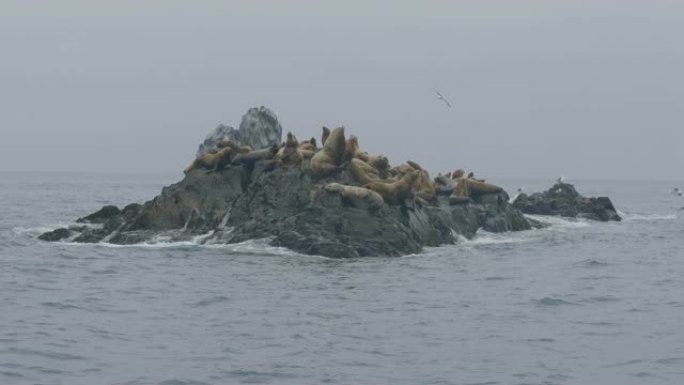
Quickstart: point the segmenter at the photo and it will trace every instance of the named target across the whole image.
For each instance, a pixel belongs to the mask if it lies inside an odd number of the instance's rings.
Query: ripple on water
[[[60,352],[54,352],[45,350],[41,351],[29,349],[17,348],[12,347],[7,349],[0,351],[0,354],[12,354],[16,355],[37,356],[58,360],[86,360],[86,357]]]
[[[189,305],[192,307],[203,307],[223,302],[229,302],[232,300],[228,297],[224,296],[211,296],[213,297],[206,298],[191,304]]]
[[[578,305],[578,304],[568,301],[561,299],[548,297],[544,297],[544,298],[536,300],[535,301],[538,305],[547,306],[553,306],[572,305]]]

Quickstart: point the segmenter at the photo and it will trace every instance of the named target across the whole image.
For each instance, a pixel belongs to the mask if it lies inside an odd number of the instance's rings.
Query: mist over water
[[[0,206],[5,210],[0,222],[0,384],[221,384],[240,383],[289,384],[671,384],[684,382],[684,282],[683,199],[670,194],[673,182],[567,181],[587,196],[608,195],[626,219],[618,224],[535,217],[551,224],[550,228],[515,233],[493,234],[482,232],[474,239],[404,257],[337,260],[301,255],[257,240],[235,245],[153,244],[132,246],[84,245],[41,242],[36,235],[90,213],[107,204],[123,205],[152,199],[165,186],[181,178],[177,175],[156,176],[0,173]],[[521,185],[529,192],[548,188],[554,180],[491,180],[512,192]]]

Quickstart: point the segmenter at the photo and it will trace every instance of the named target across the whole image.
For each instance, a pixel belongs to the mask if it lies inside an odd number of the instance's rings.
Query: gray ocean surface
[[[482,232],[474,239],[404,257],[337,260],[301,255],[256,241],[233,245],[209,245],[159,242],[137,246],[85,245],[39,242],[39,233],[65,225],[108,204],[122,205],[149,200],[181,175],[138,176],[59,173],[0,173],[0,384],[614,384],[684,384],[684,210],[684,199],[669,193],[680,182],[598,181],[567,180],[586,196],[608,195],[626,219],[618,224],[535,217],[552,224],[550,228],[515,233],[493,234]],[[512,191],[522,184],[529,191],[542,191],[554,180],[491,180]]]

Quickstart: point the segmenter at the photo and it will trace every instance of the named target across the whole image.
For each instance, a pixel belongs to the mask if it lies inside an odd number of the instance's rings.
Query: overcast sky
[[[387,155],[394,164],[413,159],[434,172],[462,167],[484,177],[554,177],[562,173],[569,179],[684,179],[684,1],[601,0],[583,1],[542,0],[402,1],[393,0],[263,1],[45,1],[3,0],[0,4],[0,170],[139,172],[179,173],[191,162],[200,141],[219,123],[238,126],[242,115],[252,106],[266,105],[278,115],[285,132],[291,130],[301,139],[320,134],[320,127],[344,125],[349,133],[357,134],[362,149]],[[434,98],[437,88],[454,104],[451,110]]]

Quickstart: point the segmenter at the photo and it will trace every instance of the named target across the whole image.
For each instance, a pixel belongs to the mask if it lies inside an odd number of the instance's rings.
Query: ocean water
[[[227,246],[159,243],[132,246],[82,245],[41,242],[35,236],[110,204],[122,205],[149,200],[180,175],[144,176],[122,175],[1,173],[0,182],[0,384],[572,384],[684,384],[684,218],[684,199],[670,195],[673,182],[626,182],[569,181],[587,196],[609,195],[626,220],[617,224],[536,217],[552,225],[545,229],[503,234],[480,233],[477,238],[399,258],[368,258],[344,261],[301,255],[257,241]],[[549,187],[553,181],[491,180],[513,191],[520,185],[533,192]]]

